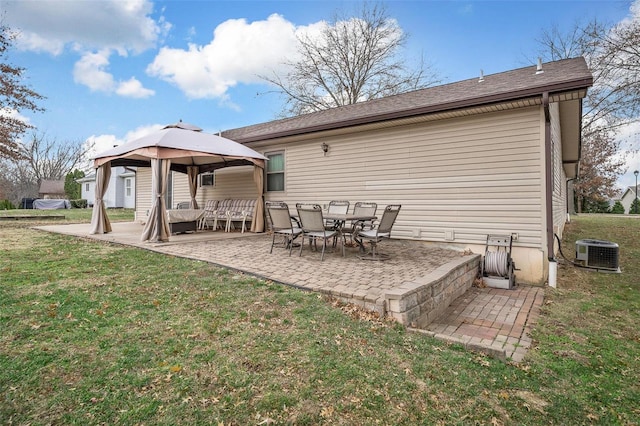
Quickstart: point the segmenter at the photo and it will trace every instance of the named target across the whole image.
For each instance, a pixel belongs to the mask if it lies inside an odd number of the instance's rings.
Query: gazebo
[[[112,166],[125,166],[152,167],[152,188],[153,204],[142,234],[142,241],[160,242],[168,241],[170,233],[167,219],[165,199],[168,176],[171,170],[188,174],[192,209],[197,209],[197,176],[201,173],[232,166],[254,165],[254,181],[258,191],[258,195],[251,228],[251,232],[260,232],[264,230],[263,172],[267,158],[261,154],[241,144],[214,134],[204,133],[199,127],[181,122],[169,125],[156,132],[101,153],[94,158],[94,165],[96,176],[95,200],[92,215],[90,234],[110,233],[112,229],[102,198],[106,192],[110,176]]]

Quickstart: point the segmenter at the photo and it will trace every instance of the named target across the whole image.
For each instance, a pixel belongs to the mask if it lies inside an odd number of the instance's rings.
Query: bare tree
[[[298,36],[298,60],[285,63],[291,71],[283,78],[274,73],[273,77],[261,77],[278,87],[285,100],[282,115],[289,116],[312,112],[396,94],[429,86],[439,81],[422,59],[417,70],[410,70],[405,62],[399,55],[407,37],[395,20],[389,17],[384,6],[380,4],[371,5],[364,3],[360,17],[348,18],[336,13],[332,21],[325,25],[318,36],[306,34]]]
[[[640,90],[640,21],[636,19],[614,27],[608,26],[596,20],[583,24],[578,23],[566,33],[561,33],[556,26],[544,31],[538,42],[544,48],[540,53],[541,57],[550,60],[558,60],[581,56],[584,57],[594,77],[594,83],[584,102],[584,114],[583,128],[592,131],[616,131],[622,126],[638,120],[640,112],[640,98],[638,94]]]
[[[579,166],[579,178],[575,185],[578,208],[579,213],[585,200],[597,202],[612,196],[615,190],[615,183],[618,176],[625,172],[624,154],[621,150],[621,142],[615,137],[620,128],[639,119],[640,111],[640,37],[640,21],[636,19],[613,26],[608,26],[596,20],[584,24],[576,23],[569,32],[561,33],[556,26],[543,32],[542,37],[538,40],[543,49],[539,54],[550,61],[580,56],[584,57],[594,77],[594,83],[583,102],[583,121],[582,126],[583,146],[582,159]]]
[[[81,142],[59,142],[54,139],[49,139],[43,134],[38,134],[34,132],[29,142],[22,146],[20,152],[22,159],[17,162],[20,166],[26,166],[31,172],[34,180],[39,183],[43,180],[59,180],[64,179],[66,175],[76,169],[85,162],[87,153],[91,147]]]
[[[9,200],[15,205],[19,205],[22,198],[33,198],[37,197],[39,188],[38,183],[34,178],[33,174],[24,161],[20,162],[5,160],[0,160],[0,180],[4,193],[3,199],[5,198]]]
[[[0,158],[17,159],[20,155],[19,137],[33,127],[17,115],[20,111],[27,110],[35,112],[44,111],[35,103],[39,100],[43,99],[43,97],[22,83],[23,76],[25,69],[13,66],[5,62],[7,52],[15,38],[15,34],[6,26],[0,24]]]
[[[37,197],[41,180],[61,180],[86,162],[87,153],[93,145],[80,142],[59,142],[55,140],[34,132],[27,143],[19,146],[18,159],[0,159],[0,188],[4,193],[6,198],[16,204],[23,198]]]

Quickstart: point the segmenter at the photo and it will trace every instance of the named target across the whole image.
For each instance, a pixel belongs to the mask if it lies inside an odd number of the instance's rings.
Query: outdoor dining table
[[[362,222],[373,221],[377,219],[377,216],[369,215],[350,214],[350,213],[345,214],[333,213],[323,213],[323,218],[326,220],[334,220],[333,228],[342,234],[344,225],[347,221],[354,222]],[[354,238],[359,247],[360,251],[364,252],[365,248],[362,241]],[[295,219],[301,227],[298,217],[297,212],[290,216]]]

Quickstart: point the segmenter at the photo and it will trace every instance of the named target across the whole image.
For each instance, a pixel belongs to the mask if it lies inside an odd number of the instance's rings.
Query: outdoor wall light
[[[329,149],[329,145],[323,142],[321,145],[322,150],[325,156],[326,156],[327,153]]]

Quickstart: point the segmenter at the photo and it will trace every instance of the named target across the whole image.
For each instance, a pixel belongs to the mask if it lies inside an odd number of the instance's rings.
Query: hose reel
[[[481,271],[483,282],[489,287],[511,289],[515,287],[515,265],[511,257],[512,245],[512,235],[487,235],[484,257],[481,266]]]

